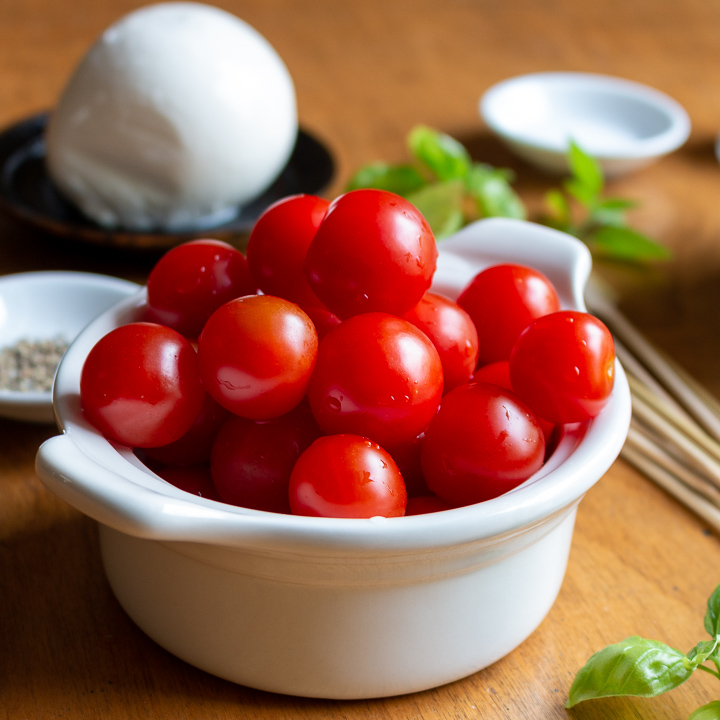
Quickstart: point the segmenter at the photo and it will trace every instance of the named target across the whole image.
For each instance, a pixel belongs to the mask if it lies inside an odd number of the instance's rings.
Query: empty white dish
[[[7,348],[22,340],[33,342],[60,339],[70,343],[93,318],[138,289],[136,284],[122,279],[91,273],[55,271],[42,271],[12,274],[0,277],[0,348]],[[0,417],[31,422],[53,423],[55,419],[51,391],[23,391],[0,388]]]
[[[328,698],[369,698],[419,691],[468,676],[509,653],[534,631],[552,606],[564,577],[578,502],[614,461],[624,443],[630,420],[630,395],[625,375],[618,363],[614,392],[606,408],[588,424],[569,430],[543,469],[517,489],[484,503],[437,513],[398,518],[346,519],[302,517],[239,508],[185,493],[146,469],[130,450],[105,440],[85,419],[80,406],[79,378],[86,355],[98,339],[115,327],[142,316],[146,297],[142,291],[103,314],[85,329],[65,355],[56,377],[54,401],[62,433],[43,443],[35,463],[39,477],[50,490],[99,522],[103,562],[112,590],[131,618],[160,645],[193,665],[243,685],[279,693]],[[583,290],[591,267],[588,249],[574,238],[536,224],[494,218],[472,224],[441,244],[434,289],[455,296],[482,267],[505,261],[534,265],[552,279],[565,308],[584,309]]]
[[[517,154],[533,164],[551,172],[564,173],[568,168],[566,157],[570,140],[574,140],[584,151],[598,160],[606,176],[613,177],[638,169],[680,147],[688,138],[691,125],[688,115],[681,105],[660,91],[636,82],[614,77],[587,73],[556,72],[530,74],[505,80],[490,88],[480,100],[480,113],[487,125]]]

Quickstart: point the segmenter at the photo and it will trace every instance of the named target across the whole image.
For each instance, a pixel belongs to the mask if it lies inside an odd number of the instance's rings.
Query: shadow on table
[[[207,717],[300,718],[375,717],[420,717],[415,696],[373,701],[327,701],[289,697],[245,688],[212,676],[181,661],[153,642],[130,620],[115,599],[103,574],[95,522],[73,511],[49,528],[0,541],[0,697],[9,717],[31,717],[35,720],[58,717],[83,718],[96,717],[149,718]],[[423,705],[436,703],[432,693],[424,693]]]

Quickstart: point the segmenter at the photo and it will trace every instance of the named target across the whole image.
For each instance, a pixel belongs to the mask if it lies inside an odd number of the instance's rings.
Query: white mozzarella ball
[[[131,13],[109,28],[87,53],[70,80],[50,120],[46,137],[48,170],[56,186],[91,219],[108,228],[178,230],[206,228],[232,219],[240,205],[258,196],[276,179],[290,158],[298,131],[295,93],[291,76],[276,51],[256,30],[238,18],[217,8],[192,2],[154,4]]]

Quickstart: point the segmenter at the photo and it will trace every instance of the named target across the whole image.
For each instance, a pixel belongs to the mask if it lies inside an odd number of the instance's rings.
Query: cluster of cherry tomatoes
[[[108,439],[131,447],[159,476],[189,492],[252,509],[318,516],[346,517],[397,516],[440,510],[488,500],[515,487],[541,468],[562,425],[584,421],[596,415],[608,401],[613,388],[614,348],[609,330],[590,314],[562,310],[554,287],[539,271],[519,265],[496,265],[478,274],[455,301],[429,292],[438,257],[434,237],[424,218],[411,204],[390,192],[356,189],[332,202],[304,194],[277,202],[260,217],[250,237],[246,255],[220,240],[197,240],[173,248],[158,261],[147,280],[147,318],[111,330],[90,351],[81,374],[81,401],[86,416]]]

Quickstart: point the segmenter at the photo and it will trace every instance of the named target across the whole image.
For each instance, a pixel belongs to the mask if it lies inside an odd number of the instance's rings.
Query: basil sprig
[[[387,190],[403,196],[415,205],[426,218],[438,239],[443,239],[473,220],[484,217],[503,217],[526,219],[527,213],[524,203],[512,187],[513,175],[512,171],[473,161],[465,147],[453,137],[426,126],[417,126],[410,131],[407,142],[411,158],[409,162],[397,164],[376,162],[359,169],[350,180],[346,189],[371,188]],[[624,261],[640,262],[668,258],[667,249],[627,225],[625,215],[637,203],[623,198],[604,197],[604,176],[598,163],[575,143],[571,143],[568,153],[570,175],[559,188],[550,190],[545,197],[547,212],[538,221],[582,239],[596,255]]]
[[[708,600],[704,626],[711,639],[702,640],[686,654],[661,642],[634,636],[607,647],[591,656],[583,668],[578,672],[570,689],[566,707],[570,708],[578,703],[591,699],[620,696],[654,697],[677,687],[687,680],[696,670],[702,670],[720,678],[720,585],[718,585]],[[713,701],[692,713],[689,720],[720,720],[720,701]]]
[[[670,254],[666,248],[645,235],[630,228],[626,221],[626,212],[637,206],[636,202],[624,198],[604,197],[605,179],[599,163],[579,147],[575,142],[571,141],[567,157],[571,175],[563,182],[562,189],[551,189],[545,197],[548,214],[541,219],[543,223],[578,237],[586,243],[595,255],[619,260],[639,262],[667,259]],[[573,204],[580,212],[573,213]]]
[[[407,140],[412,162],[394,165],[382,162],[376,162],[362,168],[350,179],[347,189],[372,188],[387,190],[403,196],[417,207],[431,226],[438,240],[449,236],[466,224],[480,217],[506,217],[524,219],[526,214],[524,205],[511,186],[512,174],[509,170],[495,168],[489,165],[473,161],[463,145],[450,136],[425,126],[416,126],[410,133]]]

